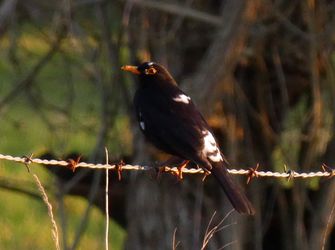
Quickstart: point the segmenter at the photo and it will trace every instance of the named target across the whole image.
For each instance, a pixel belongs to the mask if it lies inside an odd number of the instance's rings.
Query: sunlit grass
[[[36,199],[14,192],[0,189],[1,202],[0,205],[0,225],[2,229],[0,236],[0,249],[54,249],[54,244],[51,237],[51,223],[47,213],[47,208],[41,199]],[[93,207],[90,216],[87,228],[83,234],[79,245],[79,249],[104,249],[105,216],[99,209]],[[65,211],[68,221],[68,243],[72,242],[77,229],[83,216],[87,203],[85,199],[73,197],[67,197],[65,200]],[[18,186],[20,186],[20,181],[26,183],[30,183],[28,190],[34,190],[38,193],[37,187],[34,185],[33,179],[24,166],[10,163],[6,164],[2,163],[0,166],[0,177],[9,176],[13,179],[11,173],[15,172],[15,178],[18,182]],[[125,231],[111,220],[109,238],[110,246],[114,249],[122,249],[123,243],[125,236]],[[46,188],[51,188],[53,179],[51,175],[41,167],[32,166],[31,170],[37,174]],[[53,206],[54,215],[57,215],[57,205],[50,189],[46,191]]]
[[[0,153],[18,156],[29,155],[33,153],[37,157],[47,151],[60,156],[72,152],[78,152],[83,155],[89,155],[95,146],[97,136],[100,126],[100,113],[101,106],[99,88],[92,81],[91,63],[82,59],[84,51],[80,41],[68,37],[62,46],[62,53],[55,54],[50,62],[43,68],[34,81],[34,86],[28,96],[26,89],[16,96],[4,109],[0,110]],[[54,249],[54,244],[51,237],[51,225],[46,206],[41,199],[36,200],[28,196],[0,188],[0,229],[0,249]],[[20,35],[16,57],[20,59],[20,69],[13,64],[10,60],[8,52],[10,45],[8,38],[3,38],[0,43],[0,101],[4,98],[20,80],[24,79],[38,61],[50,49],[50,43],[45,36],[37,31],[27,28],[27,32]],[[84,233],[78,249],[103,249],[105,224],[104,215],[100,210],[93,208],[87,228]],[[109,145],[110,151],[118,155],[121,150],[129,151],[130,135],[126,133],[129,128],[128,119],[122,116],[116,117],[115,128],[111,130]],[[38,192],[32,177],[23,165],[0,161],[0,175],[1,179],[16,180],[19,187],[21,183],[30,183],[28,189]],[[66,212],[68,219],[68,241],[72,243],[76,228],[82,218],[82,214],[87,204],[83,198],[66,197],[65,202]],[[37,173],[43,185],[48,188],[47,193],[54,207],[54,212],[58,223],[57,205],[53,196],[53,176],[41,166],[32,166],[32,170]],[[109,242],[113,250],[122,249],[126,232],[111,220]],[[121,132],[125,139],[120,142],[114,135]],[[95,41],[89,39],[88,44],[95,47]],[[111,70],[106,66],[104,70]]]
[[[105,242],[105,220],[104,216],[98,209],[94,208],[90,215],[89,222],[87,230],[84,234],[78,249],[103,249]],[[79,224],[83,216],[84,211],[87,205],[86,201],[81,198],[69,197],[66,200],[66,209],[72,211],[71,217],[67,218],[69,219],[68,223],[70,231],[68,238],[69,242],[72,242],[75,235],[75,231]],[[125,233],[123,229],[118,226],[115,222],[111,221],[110,227],[109,238],[109,244],[112,249],[122,249],[124,238],[125,240]],[[92,248],[86,248],[89,244]]]

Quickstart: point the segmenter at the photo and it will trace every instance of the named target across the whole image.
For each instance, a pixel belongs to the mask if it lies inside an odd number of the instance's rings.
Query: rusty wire
[[[49,166],[56,166],[65,167],[70,169],[74,171],[75,169],[79,168],[102,169],[107,170],[105,169],[115,170],[119,173],[124,170],[145,171],[152,170],[156,170],[156,167],[149,166],[133,165],[121,163],[119,164],[97,164],[82,162],[80,162],[80,159],[72,160],[74,159],[64,160],[49,160],[30,157],[25,156],[19,157],[15,157],[10,155],[6,155],[0,154],[0,160],[6,160],[10,161],[24,164],[28,167],[30,164],[34,163]],[[323,164],[321,167],[322,170],[315,172],[299,172],[288,169],[284,165],[284,172],[263,171],[259,170],[259,164],[255,168],[241,169],[228,169],[229,173],[237,175],[244,175],[248,176],[248,183],[252,178],[259,177],[266,177],[285,178],[289,179],[296,178],[332,177],[335,175],[335,170]],[[180,172],[187,174],[206,174],[204,170],[200,168],[184,168]],[[173,174],[178,174],[180,171],[177,167],[172,167],[166,166],[164,168],[164,172],[169,172]]]

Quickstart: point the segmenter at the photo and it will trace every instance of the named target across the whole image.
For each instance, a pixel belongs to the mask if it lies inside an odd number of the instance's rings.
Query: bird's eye
[[[150,75],[156,74],[157,70],[155,68],[151,67],[152,68],[149,68],[145,70],[145,74]]]

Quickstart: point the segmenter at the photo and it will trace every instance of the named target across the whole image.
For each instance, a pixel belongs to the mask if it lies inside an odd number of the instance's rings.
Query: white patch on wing
[[[140,121],[139,124],[140,124],[140,128],[143,130],[145,130],[145,123],[142,121]]]
[[[142,115],[143,114],[139,113],[139,123],[140,127],[144,132],[145,128],[145,124],[143,120],[142,119]]]
[[[155,63],[151,62],[148,62],[147,65],[149,66],[151,66]]]
[[[212,134],[212,133],[207,130],[203,130],[205,131],[202,131],[204,143],[202,151],[202,154],[214,162],[224,161],[223,160],[220,151],[217,146],[216,142]]]
[[[186,94],[181,94],[176,97],[172,99],[177,102],[181,102],[186,104],[190,104],[189,103],[191,99],[190,97],[185,95]]]

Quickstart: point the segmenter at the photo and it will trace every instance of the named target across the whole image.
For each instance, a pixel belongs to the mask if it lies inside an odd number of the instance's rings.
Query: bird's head
[[[134,74],[139,75],[140,79],[146,82],[154,82],[152,81],[166,82],[166,81],[173,84],[177,84],[169,72],[161,65],[157,63],[153,62],[145,62],[138,66],[134,66],[126,65],[120,68],[123,69],[121,70],[128,71]]]

